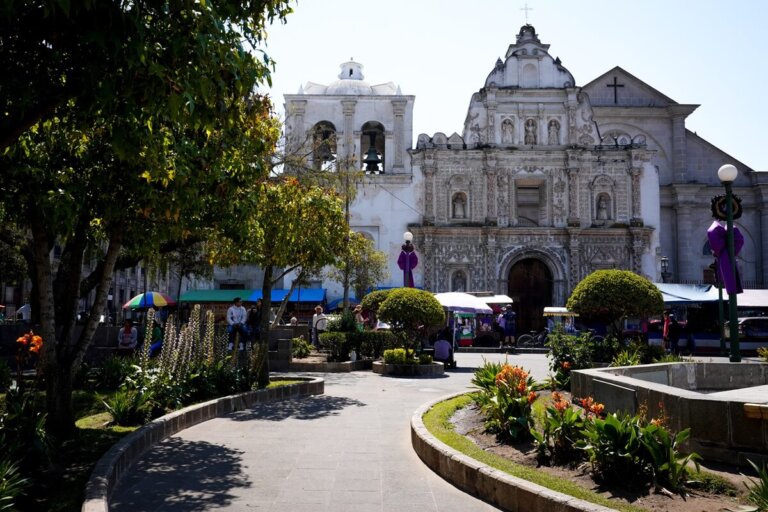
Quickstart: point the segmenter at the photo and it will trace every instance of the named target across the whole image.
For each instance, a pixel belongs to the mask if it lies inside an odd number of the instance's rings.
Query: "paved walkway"
[[[382,377],[371,372],[355,372],[348,374],[322,374],[326,381],[324,395],[269,404],[206,422],[178,433],[158,445],[134,466],[113,492],[112,511],[197,511],[210,510],[296,512],[308,511],[359,512],[377,511],[460,512],[487,511],[497,509],[454,488],[424,466],[410,445],[410,417],[419,405],[443,395],[469,388],[473,368],[481,364],[483,356],[488,360],[504,359],[505,355],[493,354],[461,354],[456,355],[459,367],[442,378],[418,379]],[[529,368],[537,380],[547,376],[546,357],[537,353],[509,357],[510,362]]]

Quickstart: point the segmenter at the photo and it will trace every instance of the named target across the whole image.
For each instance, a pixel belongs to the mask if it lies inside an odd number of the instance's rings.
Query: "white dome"
[[[329,85],[326,90],[326,94],[333,95],[373,95],[373,88],[366,81],[351,79],[342,79],[334,82]]]
[[[339,79],[327,86],[310,82],[298,93],[301,94],[338,95],[353,95],[357,96],[372,95],[398,95],[402,94],[395,85],[391,82],[375,85],[371,85],[364,80],[364,76],[362,72],[363,65],[357,62],[350,60],[340,65]]]

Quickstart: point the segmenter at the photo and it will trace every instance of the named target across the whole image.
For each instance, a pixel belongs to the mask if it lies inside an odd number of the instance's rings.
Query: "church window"
[[[467,204],[467,200],[466,196],[463,192],[459,192],[454,194],[452,200],[452,219],[465,219],[467,216],[466,212]]]
[[[385,132],[384,127],[380,122],[370,121],[362,125],[360,142],[361,160],[364,164],[365,173],[377,174],[384,171],[385,165]]]
[[[518,218],[522,226],[528,225],[531,226],[538,226],[540,221],[540,214],[542,202],[542,188],[537,185],[518,185],[516,194]]]
[[[323,121],[316,124],[313,130],[312,143],[312,150],[313,168],[320,170],[328,170],[332,169],[335,161],[337,152],[336,135],[336,128],[331,122]]]

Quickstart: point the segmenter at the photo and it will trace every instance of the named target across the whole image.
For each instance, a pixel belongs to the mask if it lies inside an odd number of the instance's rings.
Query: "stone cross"
[[[533,8],[529,8],[526,1],[525,6],[525,7],[519,9],[522,10],[525,12],[525,18],[526,26],[528,23],[528,11],[533,10]]]
[[[613,84],[607,84],[607,87],[611,87],[613,88],[614,96],[614,104],[618,104],[617,97],[617,92],[619,87],[623,88],[625,84],[618,84],[617,82],[617,78],[615,75],[613,78]]]

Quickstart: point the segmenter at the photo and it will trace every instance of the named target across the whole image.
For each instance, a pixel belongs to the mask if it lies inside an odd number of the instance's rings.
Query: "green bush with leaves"
[[[406,353],[406,349],[400,348],[395,348],[393,349],[385,350],[383,354],[383,360],[385,364],[405,364],[408,362],[413,362],[412,358],[407,357]]]
[[[552,392],[551,404],[546,408],[541,427],[541,433],[532,429],[532,434],[536,442],[539,460],[550,461],[560,464],[570,464],[583,458],[583,452],[577,447],[585,438],[585,425],[595,416],[594,411],[574,408],[559,392]],[[599,404],[594,404],[599,406],[601,412],[603,406]]]
[[[635,366],[641,364],[641,355],[638,348],[634,346],[629,346],[618,353],[613,359],[609,365],[613,367]]]
[[[361,304],[363,310],[371,312],[378,316],[378,312],[381,305],[389,295],[392,289],[388,289],[386,290],[379,290],[371,292],[364,296],[360,304]]]
[[[107,390],[117,390],[127,377],[134,372],[134,367],[138,361],[134,358],[122,357],[114,355],[102,361],[94,373],[94,384],[96,389]]]
[[[603,419],[597,418],[585,425],[584,437],[579,444],[580,448],[584,450],[592,467],[592,472],[602,479],[609,482],[624,480],[641,483],[647,482],[649,475],[645,464],[640,455],[641,446],[640,437],[640,431],[641,425],[639,416],[620,415],[615,414],[609,414]]]
[[[694,452],[686,454],[680,452],[679,447],[690,437],[690,429],[685,429],[675,434],[669,431],[664,425],[652,422],[642,427],[640,435],[640,440],[643,446],[643,457],[649,465],[654,484],[662,485],[675,492],[683,493],[686,483],[689,479],[689,464],[693,462],[698,472],[700,456]]]
[[[312,349],[312,345],[306,340],[302,337],[300,337],[291,339],[292,345],[292,358],[302,359],[308,357],[311,353]]]
[[[350,347],[347,338],[348,333],[337,331],[333,331],[329,332],[321,333],[319,337],[319,343],[320,349],[327,352],[327,360],[330,362],[343,362],[349,360]]]
[[[499,438],[515,442],[529,439],[532,435],[533,420],[531,407],[537,396],[534,390],[534,380],[524,368],[504,363],[495,377],[493,386],[487,387],[487,379],[490,367],[486,367],[476,378],[482,385],[479,392],[473,397],[478,404],[484,417],[486,430],[497,435]]]
[[[397,347],[398,340],[395,335],[391,332],[387,330],[381,330],[379,331],[358,331],[347,333],[347,340],[351,349],[354,349],[360,358],[379,359],[385,350]]]
[[[630,271],[615,270],[599,270],[592,273],[577,284],[567,302],[567,308],[579,314],[583,319],[604,322],[609,328],[609,333],[617,339],[621,339],[623,320],[628,317],[644,317],[660,314],[663,310],[663,299],[661,293],[655,285],[647,279]]]
[[[26,489],[30,486],[30,481],[21,474],[17,465],[9,459],[0,459],[0,511],[10,511],[17,510],[17,499],[26,493]]]
[[[378,310],[378,317],[390,324],[392,332],[397,335],[404,348],[412,348],[416,346],[418,341],[427,336],[435,329],[443,325],[445,321],[445,313],[442,306],[432,293],[414,288],[400,288],[391,290],[386,298],[381,304]]]
[[[496,377],[501,371],[505,363],[490,361],[484,361],[483,365],[476,369],[473,374],[471,384],[480,390],[483,394],[491,392],[495,388],[496,382]]]
[[[768,363],[768,347],[758,347],[757,349],[757,353],[760,358],[761,358],[763,362]]]
[[[141,425],[151,418],[151,406],[149,406],[149,395],[135,390],[120,390],[110,397],[104,404],[114,423],[121,426],[128,426]]]
[[[744,482],[748,492],[747,499],[762,511],[768,511],[768,469],[765,464],[759,467],[753,461],[748,460],[749,464],[753,467],[757,475],[757,480],[750,478],[748,483]]]

